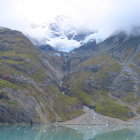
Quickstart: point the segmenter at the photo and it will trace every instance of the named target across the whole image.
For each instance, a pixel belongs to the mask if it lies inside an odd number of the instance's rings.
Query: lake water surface
[[[91,126],[81,125],[77,125],[71,126],[73,125],[67,126],[38,126],[40,125],[34,126],[18,126],[8,125],[6,126],[0,126],[0,140],[140,140],[140,126],[101,126],[103,125],[97,126],[99,125]]]

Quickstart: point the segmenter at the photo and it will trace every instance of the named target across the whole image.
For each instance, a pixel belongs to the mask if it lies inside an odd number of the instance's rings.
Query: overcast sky
[[[75,26],[79,26],[80,27],[84,26],[89,29],[94,30],[92,29],[97,29],[100,33],[106,36],[110,34],[114,31],[118,29],[129,29],[133,26],[139,26],[140,24],[140,0],[0,0],[0,26],[8,27],[14,29],[16,29],[22,31],[26,33],[30,32],[29,27],[31,23],[39,24],[45,22],[47,22],[54,19],[56,15],[63,15],[71,17]]]

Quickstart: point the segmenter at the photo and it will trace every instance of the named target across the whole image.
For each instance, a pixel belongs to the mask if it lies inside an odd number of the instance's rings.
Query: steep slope
[[[86,60],[92,55],[92,56],[95,55],[97,54],[95,53],[99,50],[98,49],[95,39],[94,41],[88,42],[82,45],[78,48],[77,48],[70,52],[69,59],[66,61],[68,61],[71,68],[72,69],[76,66],[82,62]]]
[[[80,104],[77,99],[64,95],[59,91],[58,86],[59,77],[55,76],[60,73],[56,70],[52,70],[54,69],[49,60],[43,56],[21,32],[16,31],[5,28],[1,28],[0,31],[0,123],[48,123],[54,121],[62,121],[74,118],[82,113]]]
[[[140,40],[140,36],[127,36],[125,33],[121,32],[113,35],[107,39],[103,42],[96,46],[96,53],[90,54],[87,59],[83,61],[74,67],[65,78],[63,86],[63,89],[67,95],[74,97],[80,100],[82,104],[87,106],[104,115],[122,119],[123,120],[134,118],[135,116],[139,116],[140,104],[139,105],[140,97]]]
[[[83,106],[86,106],[101,114],[124,120],[135,118],[140,116],[140,66],[140,36],[129,36],[122,32],[112,35],[104,41],[98,44],[94,41],[86,43],[79,48],[75,49],[69,53],[57,51],[50,46],[40,46],[39,49],[36,47],[20,32],[4,28],[0,28],[0,123],[47,123],[57,121],[65,121],[76,117],[82,114],[82,110]]]

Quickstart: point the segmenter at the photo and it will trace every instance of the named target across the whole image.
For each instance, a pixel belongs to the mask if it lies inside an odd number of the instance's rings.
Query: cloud
[[[134,26],[139,26],[140,24],[140,1],[138,0],[0,0],[0,26],[3,26],[19,30],[27,34],[31,32],[30,28],[30,24],[33,23],[39,24],[53,20],[57,15],[63,15],[71,17],[73,22],[73,26],[77,28],[81,28],[91,30],[98,30],[102,37],[104,38],[108,36],[113,32],[118,29],[129,30]]]

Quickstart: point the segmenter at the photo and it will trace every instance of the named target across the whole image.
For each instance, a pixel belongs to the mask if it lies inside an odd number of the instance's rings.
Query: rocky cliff
[[[82,107],[79,101],[75,98],[67,96],[63,94],[59,91],[59,81],[62,77],[63,72],[62,74],[58,68],[54,68],[50,60],[43,56],[24,35],[20,32],[4,28],[1,28],[0,31],[0,123],[48,123],[56,121],[63,121],[68,120],[80,115],[82,113],[81,109]],[[59,62],[59,58],[57,61]]]

